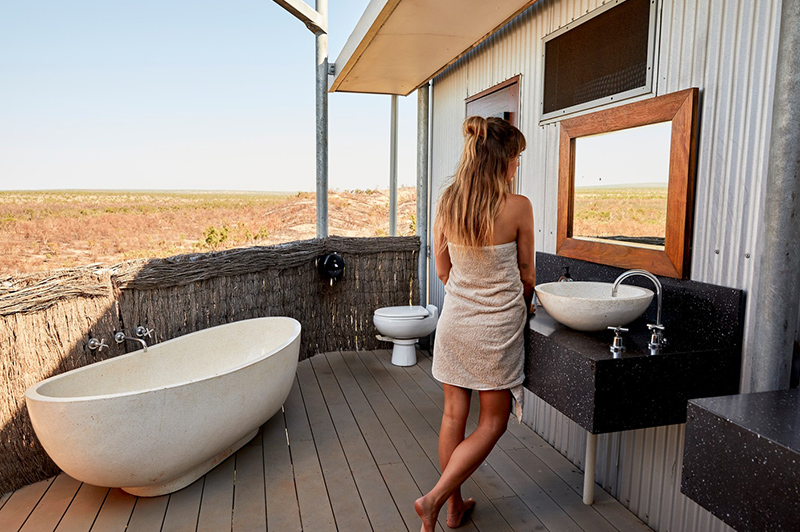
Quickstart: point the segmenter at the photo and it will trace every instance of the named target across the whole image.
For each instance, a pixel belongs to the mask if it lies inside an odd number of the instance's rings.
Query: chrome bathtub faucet
[[[136,342],[141,344],[144,352],[147,352],[148,347],[144,340],[140,338],[132,337],[128,336],[122,331],[114,333],[114,339],[117,344],[122,344],[127,340]]]
[[[102,352],[103,348],[108,348],[108,344],[105,343],[105,339],[98,340],[97,338],[90,338],[87,343],[88,350]]]
[[[657,307],[657,315],[655,324],[648,324],[647,326],[651,333],[650,340],[648,343],[648,348],[651,355],[660,354],[663,347],[667,342],[663,335],[664,327],[661,322],[662,310],[662,287],[660,282],[655,275],[645,270],[639,269],[634,269],[623,272],[613,283],[611,296],[616,297],[619,284],[625,279],[632,276],[642,276],[652,281],[656,287]]]
[[[135,329],[135,333],[138,338],[142,338],[146,337],[151,338],[154,331],[153,329],[148,329],[147,327],[143,326],[139,326]]]

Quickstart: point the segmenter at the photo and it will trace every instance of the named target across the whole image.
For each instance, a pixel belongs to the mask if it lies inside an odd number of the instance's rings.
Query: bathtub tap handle
[[[87,346],[89,350],[93,351],[97,350],[98,352],[102,352],[103,348],[107,348],[108,344],[105,343],[105,339],[98,340],[97,338],[90,338],[88,341]]]
[[[140,338],[147,337],[149,338],[152,337],[153,329],[147,329],[149,328],[142,326],[140,326],[136,328],[135,332],[136,336]]]

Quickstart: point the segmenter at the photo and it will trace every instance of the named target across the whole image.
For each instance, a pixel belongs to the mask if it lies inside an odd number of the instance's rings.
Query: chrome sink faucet
[[[648,346],[651,354],[659,354],[666,343],[663,333],[664,327],[661,322],[662,310],[662,287],[660,282],[655,275],[645,270],[639,269],[633,269],[624,272],[614,281],[612,288],[612,297],[616,297],[619,284],[625,279],[632,276],[642,276],[652,281],[656,287],[657,307],[657,315],[655,324],[646,324],[651,334]]]

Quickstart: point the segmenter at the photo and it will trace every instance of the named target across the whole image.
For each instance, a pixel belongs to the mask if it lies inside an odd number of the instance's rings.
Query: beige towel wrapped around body
[[[469,250],[466,246],[447,244],[452,265],[445,291],[444,305],[437,327],[434,346],[433,376],[442,383],[475,390],[491,390],[510,389],[517,403],[516,416],[521,419],[523,394],[522,385],[524,378],[524,328],[527,316],[519,270],[516,241],[510,243]]]

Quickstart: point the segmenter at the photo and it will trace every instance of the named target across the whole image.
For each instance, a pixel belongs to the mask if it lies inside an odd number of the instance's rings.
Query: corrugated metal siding
[[[753,289],[760,253],[758,246],[766,175],[779,22],[779,1],[658,0],[660,13],[654,85],[657,96],[694,86],[700,87],[700,118],[691,275],[693,280],[744,289],[747,294],[743,383],[749,382],[750,357],[757,355],[748,342],[755,322]],[[601,0],[541,0],[434,80],[432,102],[432,209],[447,178],[453,174],[462,146],[460,129],[465,113],[465,98],[521,73],[520,126],[529,143],[520,170],[520,191],[533,201],[538,250],[554,253],[557,206],[558,125],[538,125],[541,106],[542,37],[605,3]],[[656,531],[717,532],[733,530],[680,493],[684,425],[675,425],[599,436],[596,480]],[[582,469],[584,460],[585,431],[529,392],[523,421]],[[431,301],[441,306],[444,292],[433,271],[431,275]]]

